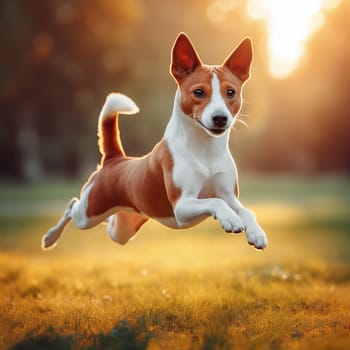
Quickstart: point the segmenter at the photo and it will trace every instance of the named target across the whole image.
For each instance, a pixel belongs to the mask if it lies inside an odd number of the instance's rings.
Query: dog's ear
[[[241,42],[226,59],[222,65],[229,68],[231,72],[237,76],[242,82],[246,81],[250,75],[250,67],[253,55],[252,50],[251,39],[247,37],[241,41]]]
[[[188,75],[194,71],[197,67],[203,65],[199,57],[190,40],[185,33],[180,33],[177,38],[174,44],[172,51],[172,57],[170,70],[174,78],[179,82]]]

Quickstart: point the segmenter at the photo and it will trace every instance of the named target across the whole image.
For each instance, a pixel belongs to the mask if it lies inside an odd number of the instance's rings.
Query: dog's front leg
[[[266,235],[262,229],[259,225],[252,211],[244,207],[240,202],[236,196],[232,193],[229,197],[227,201],[232,209],[236,211],[244,225],[247,238],[249,244],[254,246],[257,249],[262,249],[266,248],[268,243],[267,240]]]
[[[183,197],[178,200],[174,209],[175,218],[180,227],[186,227],[206,217],[211,216],[218,220],[225,231],[237,233],[244,231],[244,226],[238,215],[221,199],[217,198],[199,199],[195,197]]]

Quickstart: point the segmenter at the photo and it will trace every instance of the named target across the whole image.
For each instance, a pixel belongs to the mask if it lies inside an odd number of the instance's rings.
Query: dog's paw
[[[258,226],[252,230],[246,231],[248,243],[258,250],[262,250],[266,248],[268,243],[266,235],[262,229]]]
[[[41,249],[45,251],[53,249],[57,244],[57,242],[61,236],[63,232],[64,227],[58,226],[57,225],[53,227],[42,237],[41,244]]]
[[[53,249],[57,244],[57,240],[55,236],[47,234],[43,236],[41,242],[41,247],[44,251]]]
[[[239,233],[244,231],[245,229],[243,223],[239,217],[233,211],[232,213],[228,213],[225,215],[220,214],[215,217],[219,220],[219,221],[222,227],[226,232],[231,233]]]

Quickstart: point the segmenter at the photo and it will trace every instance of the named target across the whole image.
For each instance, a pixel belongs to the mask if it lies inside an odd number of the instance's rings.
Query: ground
[[[269,247],[262,253],[247,245],[244,235],[228,235],[220,229],[218,222],[210,219],[190,230],[176,231],[167,229],[153,221],[146,224],[139,235],[125,246],[120,246],[110,240],[103,225],[87,231],[79,231],[70,225],[55,250],[48,252],[40,251],[40,240],[43,233],[55,223],[69,198],[80,193],[77,184],[52,181],[31,186],[3,183],[0,187],[0,349],[264,349],[350,349],[350,214],[350,180],[340,177],[314,178],[272,177],[241,177],[241,201],[255,212],[269,239]]]

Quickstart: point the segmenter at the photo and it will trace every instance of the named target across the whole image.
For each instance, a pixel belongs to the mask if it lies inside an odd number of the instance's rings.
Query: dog
[[[118,125],[118,114],[135,114],[140,110],[131,99],[123,94],[113,93],[108,96],[99,116],[98,125],[99,148],[102,155],[101,163],[82,188],[80,198],[72,198],[59,222],[42,237],[42,249],[53,249],[71,219],[79,229],[87,229],[107,220],[109,237],[118,244],[126,244],[149,218],[155,219],[166,226],[177,229],[187,228],[197,224],[210,216],[218,220],[224,231],[231,233],[245,232],[248,243],[257,249],[262,250],[267,246],[267,238],[252,212],[243,206],[238,199],[238,184],[237,169],[228,147],[230,131],[236,120],[242,104],[241,90],[244,84],[249,78],[252,55],[251,41],[247,36],[219,66],[211,66],[203,64],[186,33],[180,33],[173,46],[170,72],[178,86],[175,96],[172,114],[163,137],[150,153],[142,157],[127,157],[120,140]]]

